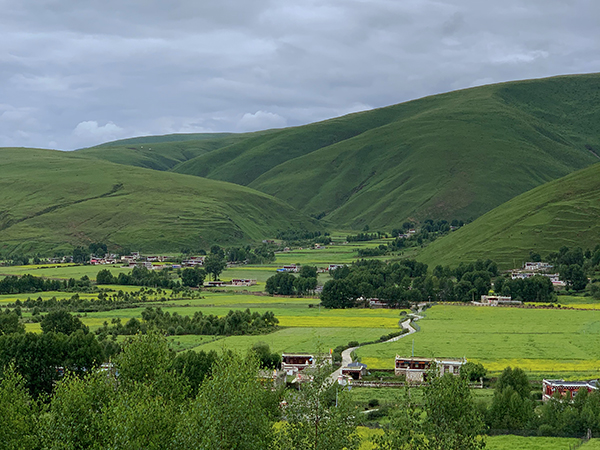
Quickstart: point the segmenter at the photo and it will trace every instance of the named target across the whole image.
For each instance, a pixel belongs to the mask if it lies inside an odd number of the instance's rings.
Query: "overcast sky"
[[[74,149],[124,137],[154,134],[224,131],[246,131],[303,124],[366,109],[393,104],[427,95],[488,83],[572,73],[600,72],[600,3],[596,0],[292,0],[0,0],[0,146],[17,146]]]

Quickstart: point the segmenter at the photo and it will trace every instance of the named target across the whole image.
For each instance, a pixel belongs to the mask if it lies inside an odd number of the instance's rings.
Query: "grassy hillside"
[[[166,151],[170,146],[197,145],[202,148],[195,157],[178,158],[178,165],[164,164],[173,171],[242,184],[275,196],[308,214],[324,217],[336,227],[362,228],[366,223],[372,228],[389,228],[408,218],[422,219],[429,218],[464,219],[475,218],[521,193],[598,161],[600,153],[600,75],[592,74],[498,84],[448,93],[375,110],[358,113],[314,124],[246,136],[233,143],[233,137],[164,145],[158,152]],[[107,149],[98,149],[91,154],[99,155]]]
[[[544,255],[552,251],[556,251],[562,246],[579,246],[584,249],[593,248],[600,243],[600,163],[534,189],[515,198],[489,212],[472,223],[430,245],[419,255],[419,259],[431,265],[455,265],[461,261],[471,261],[481,258],[490,258],[496,260],[505,268],[519,266],[527,259],[530,251],[534,250]]]
[[[200,138],[194,139],[195,136],[203,136],[194,134],[195,135],[173,135],[136,138],[108,143],[97,147],[79,150],[79,155],[97,158],[120,164],[142,167],[163,171],[169,171],[181,163],[225,146],[247,139],[247,135],[222,134],[208,134]]]
[[[77,153],[27,149],[0,149],[0,245],[8,250],[41,251],[99,241],[146,251],[179,251],[182,247],[205,248],[215,243],[230,244],[255,240],[274,235],[277,230],[300,227],[314,229],[316,225],[291,207],[272,197],[242,186],[189,176],[126,166],[82,157]]]

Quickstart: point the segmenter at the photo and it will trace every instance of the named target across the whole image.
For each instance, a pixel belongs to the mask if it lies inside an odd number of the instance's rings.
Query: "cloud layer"
[[[181,132],[243,131],[303,124],[363,109],[388,105],[427,95],[486,83],[564,74],[600,71],[600,29],[595,22],[600,15],[600,3],[590,0],[506,0],[502,2],[483,2],[476,0],[302,0],[227,0],[213,1],[175,0],[169,3],[156,0],[105,1],[77,0],[0,0],[3,12],[0,22],[0,146],[28,146],[73,149],[127,136]]]

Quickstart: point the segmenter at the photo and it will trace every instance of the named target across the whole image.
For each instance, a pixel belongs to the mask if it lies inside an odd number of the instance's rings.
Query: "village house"
[[[467,362],[465,358],[460,359],[442,358],[430,358],[408,357],[402,357],[397,354],[395,361],[395,376],[405,375],[407,382],[420,383],[427,381],[427,373],[435,367],[436,367],[439,374],[441,376],[447,373],[458,375],[460,374],[460,368]]]
[[[255,285],[257,284],[257,280],[253,279],[232,279],[231,281],[231,285],[236,286],[250,286]]]
[[[557,391],[562,399],[571,400],[577,393],[580,389],[585,389],[590,393],[598,388],[598,380],[582,381],[575,381],[555,380],[543,379],[542,400],[545,401],[549,400]]]
[[[312,368],[316,367],[317,362],[320,361],[324,364],[332,364],[332,359],[331,355],[319,355],[317,358],[314,354],[300,353],[296,353],[292,354],[288,353],[283,353],[282,356],[281,370],[285,371],[288,375],[292,375],[307,368]]]
[[[522,304],[522,301],[512,300],[511,296],[489,295],[482,295],[480,302],[474,302],[472,303],[481,306],[489,306],[512,305],[518,305]]]
[[[353,362],[342,368],[341,373],[342,375],[350,377],[355,380],[359,380],[367,374],[367,365],[359,362]]]
[[[543,262],[525,262],[523,266],[523,270],[528,271],[534,272],[538,272],[552,269],[553,265]]]
[[[288,265],[284,266],[281,268],[277,269],[277,272],[291,272],[296,273],[299,271],[299,267],[294,264],[292,265]]]
[[[206,287],[222,287],[226,286],[226,282],[222,281],[208,281],[204,283],[205,288]]]

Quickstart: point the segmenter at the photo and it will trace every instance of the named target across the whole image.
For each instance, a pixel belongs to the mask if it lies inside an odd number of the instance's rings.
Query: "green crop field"
[[[545,437],[526,437],[507,435],[505,436],[494,436],[486,438],[486,449],[491,450],[568,450],[580,442],[580,439],[567,438]],[[583,446],[582,449],[588,449],[588,446]]]
[[[599,74],[590,74],[497,84],[443,94],[308,125],[248,135],[234,143],[231,136],[211,137],[202,141],[161,143],[155,155],[143,156],[173,171],[246,185],[277,197],[306,213],[320,215],[335,227],[361,228],[367,223],[372,229],[393,227],[407,218],[425,219],[429,218],[464,219],[475,218],[527,190],[597,162],[597,158],[588,148],[598,153],[600,146]],[[128,156],[111,156],[110,160],[140,165],[140,149],[130,150],[118,145]],[[84,151],[85,156],[106,158],[109,146]],[[180,154],[190,147],[189,155],[173,157],[174,146]],[[164,151],[169,163],[158,161]],[[173,166],[175,160],[183,162]]]
[[[504,436],[490,436],[486,437],[486,449],[491,450],[570,450],[576,445],[580,443],[580,439],[547,437],[525,437],[510,435]],[[359,427],[358,432],[363,440],[360,450],[374,450],[378,448],[372,443],[372,439],[384,433],[382,429],[371,429],[364,427]],[[600,449],[594,439],[581,447],[582,450],[591,450]]]
[[[490,258],[496,261],[504,268],[520,267],[527,258],[532,249],[544,255],[556,251],[563,246],[588,248],[593,249],[600,241],[600,163],[595,165],[539,187],[523,194],[498,207],[454,233],[432,243],[419,254],[418,259],[431,264],[456,265],[462,261],[471,261],[481,258]]]
[[[583,373],[596,378],[600,375],[600,311],[552,310],[541,310],[439,305],[426,311],[426,317],[418,322],[421,330],[408,338],[393,343],[371,345],[357,350],[358,357],[371,368],[393,369],[395,354],[410,356],[412,349],[412,339],[414,339],[415,355],[426,357],[465,357],[469,360],[480,362],[492,372],[498,372],[508,366],[520,367],[538,377],[543,375],[578,376]]]
[[[132,249],[149,252],[179,252],[183,248],[207,248],[216,243],[228,245],[259,240],[282,229],[296,228],[317,229],[316,221],[309,219],[279,200],[254,190],[236,185],[190,176],[140,168],[87,158],[76,152],[61,152],[46,150],[0,148],[0,199],[2,243],[0,250],[25,252],[49,252],[56,249],[71,251],[74,245],[87,245],[91,242],[106,242],[111,248],[128,246]]]

